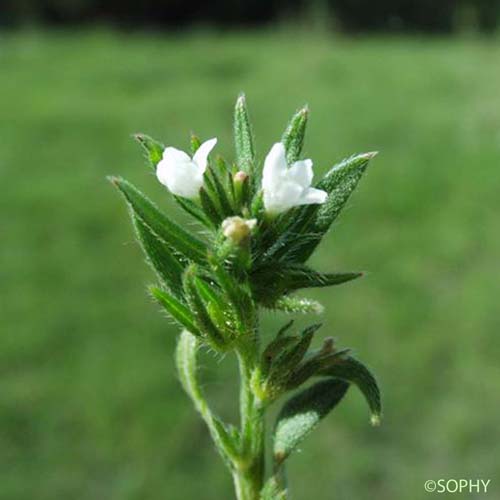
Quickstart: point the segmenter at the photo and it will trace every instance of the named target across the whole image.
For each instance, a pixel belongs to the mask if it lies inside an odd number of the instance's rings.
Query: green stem
[[[264,481],[265,457],[265,430],[264,411],[252,392],[250,384],[251,373],[254,363],[244,352],[240,351],[238,355],[241,382],[240,393],[241,437],[241,458],[233,474],[237,498],[239,500],[258,500]]]

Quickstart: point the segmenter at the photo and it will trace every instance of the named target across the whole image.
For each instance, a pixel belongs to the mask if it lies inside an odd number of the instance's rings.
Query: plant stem
[[[233,474],[237,498],[239,500],[258,500],[264,479],[265,457],[265,430],[264,411],[251,390],[250,379],[253,366],[253,360],[241,350],[238,354],[240,373],[240,406],[241,428],[241,445],[242,457]]]

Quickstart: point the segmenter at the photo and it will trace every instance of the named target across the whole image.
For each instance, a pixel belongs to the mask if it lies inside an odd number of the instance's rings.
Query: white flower
[[[218,139],[214,138],[202,143],[192,158],[186,153],[173,147],[168,147],[164,150],[162,159],[157,166],[156,173],[158,180],[170,190],[173,194],[184,197],[191,198],[198,196],[199,191],[203,184],[203,175],[207,166],[207,159],[209,154],[216,144]]]
[[[295,206],[309,204],[320,204],[325,202],[328,196],[325,191],[310,187],[313,177],[312,160],[308,159],[295,162],[290,167],[287,165],[285,148],[282,143],[275,143],[265,159],[263,173],[262,184],[264,199],[264,205],[267,212],[273,214],[281,213]]]

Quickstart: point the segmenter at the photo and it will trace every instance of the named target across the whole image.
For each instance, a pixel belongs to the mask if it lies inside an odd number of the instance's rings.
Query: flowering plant
[[[323,308],[316,301],[295,297],[294,292],[305,288],[338,285],[360,277],[358,272],[323,273],[311,269],[306,263],[339,214],[375,153],[355,154],[336,165],[312,188],[312,160],[300,160],[308,114],[306,107],[293,116],[280,141],[274,145],[265,159],[262,172],[258,168],[245,98],[242,94],[236,102],[234,120],[236,159],[232,165],[219,156],[209,161],[216,139],[201,143],[195,135],[191,139],[191,155],[140,134],[135,136],[143,148],[149,164],[180,206],[201,224],[204,236],[193,234],[176,223],[134,186],[120,177],[110,179],[123,195],[128,205],[137,237],[160,283],[150,287],[150,294],[182,329],[177,346],[176,361],[181,382],[207,426],[219,453],[233,476],[237,499],[242,500],[282,500],[288,498],[284,467],[286,460],[302,441],[342,399],[350,385],[357,386],[366,398],[374,425],[379,422],[381,408],[379,388],[371,372],[346,349],[338,349],[330,337],[318,348],[310,349],[313,337],[320,325],[315,323],[299,333],[293,330],[293,320],[283,326],[266,346],[259,332],[258,315],[260,307],[291,313],[319,313]],[[203,393],[197,369],[197,352],[202,345],[218,353],[234,352],[240,363],[240,425],[236,426],[222,421],[211,409]],[[265,413],[271,405],[291,391],[296,391],[283,406],[272,429],[272,467],[266,468]],[[308,381],[307,389],[296,390]]]

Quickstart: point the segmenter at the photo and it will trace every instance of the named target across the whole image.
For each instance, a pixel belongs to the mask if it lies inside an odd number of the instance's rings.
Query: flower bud
[[[247,180],[248,176],[245,172],[241,171],[239,171],[235,173],[233,177],[234,182],[237,183],[241,184]]]
[[[225,219],[222,223],[222,230],[225,237],[231,240],[238,245],[242,243],[247,240],[250,236],[252,230],[255,226],[257,222],[256,219],[244,219],[238,216],[233,216]]]

